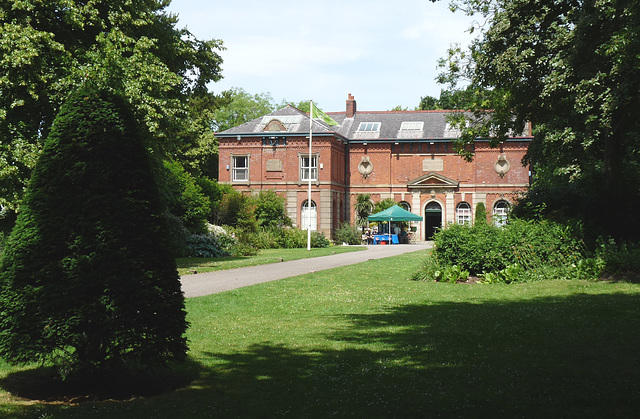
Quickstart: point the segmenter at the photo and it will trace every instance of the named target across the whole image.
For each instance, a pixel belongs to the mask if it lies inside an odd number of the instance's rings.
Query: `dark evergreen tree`
[[[478,225],[486,225],[487,223],[487,215],[485,203],[481,202],[477,204],[475,212],[475,224]]]
[[[185,358],[187,349],[184,300],[174,260],[168,250],[162,214],[163,209],[147,148],[132,112],[121,97],[101,90],[83,88],[68,99],[57,116],[35,169],[15,226],[1,261],[0,330],[0,355],[11,363],[54,362],[63,373],[145,369]]]

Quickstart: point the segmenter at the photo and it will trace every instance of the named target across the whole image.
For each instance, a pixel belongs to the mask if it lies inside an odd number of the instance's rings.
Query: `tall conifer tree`
[[[185,358],[187,352],[184,301],[174,260],[168,250],[163,223],[161,198],[151,169],[150,157],[133,114],[122,98],[102,90],[83,88],[68,99],[57,116],[35,169],[15,226],[1,262],[0,329],[0,355],[12,363],[52,361],[60,366],[63,372],[86,372],[127,369],[142,369]]]

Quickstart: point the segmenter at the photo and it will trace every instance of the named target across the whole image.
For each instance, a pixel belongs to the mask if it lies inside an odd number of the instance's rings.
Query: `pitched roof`
[[[255,119],[217,134],[219,136],[269,132],[308,133],[310,128],[310,119],[308,114],[288,104],[287,106],[264,116]],[[315,118],[313,128],[313,133],[332,133],[336,131],[335,127],[331,127],[323,121],[316,119]],[[272,124],[273,120],[278,123]]]
[[[358,111],[353,118],[346,118],[346,113],[328,113],[340,126],[336,132],[350,139],[450,139],[458,137],[460,132],[450,128],[446,118],[452,111],[398,111],[376,112]],[[379,131],[361,131],[363,123],[380,123]],[[413,122],[418,124],[409,124]]]
[[[334,133],[351,140],[383,141],[398,140],[404,141],[419,140],[450,140],[456,138],[460,135],[459,130],[451,128],[447,120],[447,114],[459,111],[437,110],[430,111],[358,111],[352,118],[347,118],[346,112],[326,112],[340,125],[331,126],[318,119],[313,119],[313,134]],[[288,104],[287,106],[264,116],[227,130],[216,135],[223,137],[267,132],[275,133],[302,134],[309,132],[310,119],[308,114]]]

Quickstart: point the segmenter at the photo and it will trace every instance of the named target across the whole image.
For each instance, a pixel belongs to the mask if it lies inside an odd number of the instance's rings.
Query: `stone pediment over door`
[[[407,184],[408,189],[418,190],[422,189],[427,190],[450,190],[458,188],[459,182],[435,172],[431,172],[410,181]]]

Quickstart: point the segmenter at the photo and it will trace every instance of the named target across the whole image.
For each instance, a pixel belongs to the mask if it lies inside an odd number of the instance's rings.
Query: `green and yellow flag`
[[[325,113],[321,110],[314,104],[311,108],[312,110],[312,119],[319,119],[331,126],[339,125],[338,123]]]

